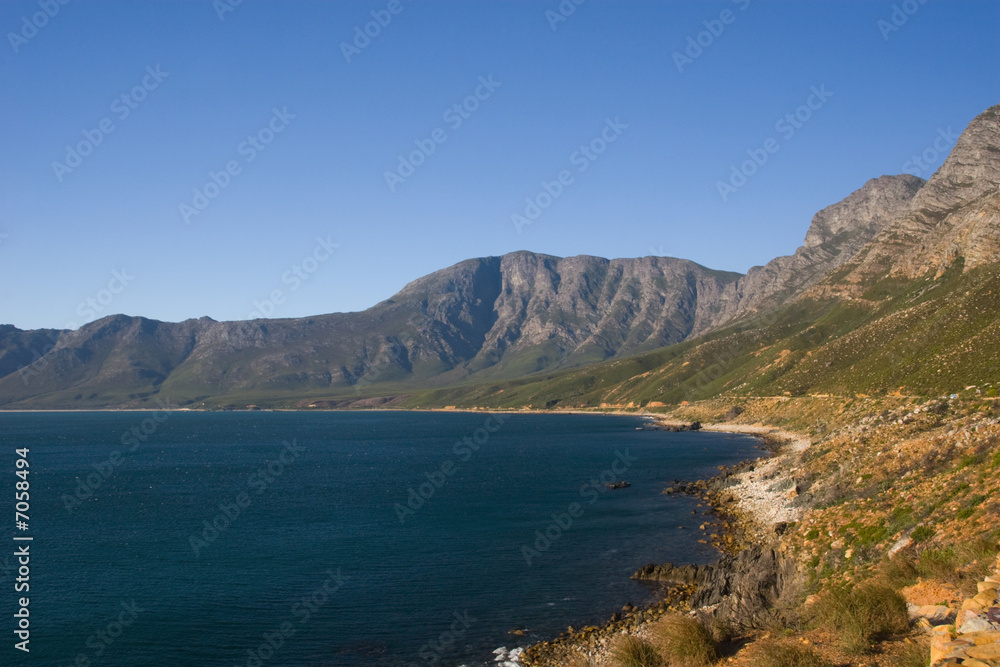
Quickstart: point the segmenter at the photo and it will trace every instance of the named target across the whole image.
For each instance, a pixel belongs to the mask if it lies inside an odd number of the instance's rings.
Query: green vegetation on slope
[[[422,392],[409,397],[404,404],[412,408],[441,406],[505,408],[529,407],[589,408],[607,406],[645,407],[725,396],[748,396],[826,394],[849,395],[934,395],[1000,379],[1000,318],[1000,277],[994,267],[982,267],[963,273],[960,263],[940,277],[906,281],[888,277],[876,283],[858,300],[802,299],[774,313],[678,345],[574,371],[530,377],[511,382],[463,386]]]

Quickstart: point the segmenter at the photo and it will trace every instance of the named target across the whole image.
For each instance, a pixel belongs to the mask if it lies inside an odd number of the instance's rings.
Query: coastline
[[[717,533],[704,532],[719,554],[715,562],[706,566],[677,565],[669,563],[643,566],[632,578],[661,582],[664,598],[645,607],[626,607],[600,626],[590,626],[577,630],[572,626],[555,638],[528,646],[523,653],[523,664],[539,667],[557,667],[569,664],[601,664],[608,657],[613,639],[623,632],[644,633],[646,626],[670,612],[714,611],[719,605],[720,590],[703,590],[696,598],[697,582],[719,589],[730,587],[730,577],[753,573],[772,538],[802,514],[800,509],[788,506],[795,496],[794,461],[810,444],[810,439],[802,434],[770,427],[720,422],[702,425],[699,430],[757,436],[767,454],[730,466],[720,466],[719,475],[663,489],[665,494],[680,493],[696,497],[708,505],[710,518],[701,527]],[[662,414],[615,411],[620,414],[652,418],[660,428],[687,426],[691,424]],[[714,604],[702,605],[699,601],[711,600]]]
[[[785,493],[775,490],[775,483],[794,472],[786,457],[800,453],[809,446],[809,439],[800,434],[770,427],[719,422],[701,425],[696,430],[754,436],[761,441],[760,447],[768,452],[762,456],[720,469],[720,473],[710,478],[687,483],[683,489],[673,491],[694,496],[708,505],[708,516],[702,525],[703,536],[717,551],[717,557],[709,567],[715,567],[727,557],[751,545],[762,546],[773,533],[775,525],[796,520],[797,512],[788,512]],[[671,611],[689,611],[694,608],[689,602],[696,589],[691,583],[671,582],[650,577],[667,584],[663,599],[640,608],[627,605],[601,625],[576,629],[572,626],[556,637],[527,646],[517,660],[504,664],[523,664],[548,667],[567,664],[567,656],[583,652],[593,659],[606,656],[612,638],[623,631],[642,633],[644,626]],[[669,415],[639,410],[604,409],[578,410],[517,409],[511,410],[459,409],[359,408],[355,409],[245,409],[224,411],[242,413],[265,412],[419,412],[478,414],[562,414],[635,417],[648,421],[657,429],[690,428],[692,422],[679,420]],[[220,412],[212,409],[175,408],[167,410],[151,408],[132,409],[4,410],[13,413],[83,412],[175,412],[179,413]]]

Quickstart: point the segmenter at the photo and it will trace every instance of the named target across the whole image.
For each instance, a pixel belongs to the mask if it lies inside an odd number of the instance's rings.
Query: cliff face
[[[826,286],[828,294],[858,294],[862,286],[882,276],[914,278],[931,273],[939,277],[960,259],[965,270],[1000,261],[1000,124],[1000,104],[986,110],[970,123],[941,167],[917,193],[901,213],[881,230],[847,267],[846,273]]]
[[[754,267],[744,276],[723,291],[716,315],[697,333],[702,333],[737,319],[762,313],[798,296],[855,256],[892,220],[906,210],[925,182],[915,175],[881,176],[870,180],[864,186],[841,201],[822,210],[814,216],[802,246],[793,255],[776,258],[763,267]]]
[[[542,349],[545,357],[561,360],[561,365],[591,360],[600,360],[623,353],[649,349],[684,340],[710,318],[710,310],[726,285],[734,281],[739,274],[711,271],[690,261],[659,257],[613,260],[584,256],[563,259],[529,253],[514,253],[501,258],[501,290],[494,304],[496,319],[475,362],[483,364],[505,358],[523,359]]]
[[[161,392],[194,401],[227,394],[337,393],[369,391],[371,385],[441,384],[481,373],[489,377],[506,377],[604,359],[682,341],[707,318],[706,310],[739,274],[712,271],[686,260],[652,257],[628,260],[609,260],[593,257],[563,258],[520,252],[504,256],[469,260],[412,282],[392,298],[361,313],[343,313],[296,319],[217,322],[208,318],[168,324],[138,317],[110,316],[70,332],[23,332],[12,327],[0,329],[0,367],[7,371],[0,379],[0,404],[38,404],[54,406],[136,405]]]

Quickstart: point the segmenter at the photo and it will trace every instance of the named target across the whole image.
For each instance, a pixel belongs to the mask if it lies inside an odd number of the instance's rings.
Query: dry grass
[[[672,667],[702,667],[715,661],[717,657],[716,644],[710,631],[701,621],[690,616],[674,614],[665,616],[652,625],[650,629],[654,644]]]
[[[894,655],[894,664],[898,667],[927,667],[930,662],[930,650],[929,641],[922,637],[921,640],[913,643],[908,643],[901,647]]]
[[[617,667],[664,667],[664,662],[661,656],[650,643],[638,637],[627,635],[623,635],[615,641],[612,651],[612,656]]]
[[[831,667],[831,663],[826,660],[809,648],[792,644],[780,643],[774,640],[763,640],[757,644],[754,663],[758,667]]]
[[[843,588],[828,592],[817,605],[815,612],[820,624],[839,637],[844,650],[853,654],[861,654],[870,652],[875,642],[909,630],[909,620],[905,600],[896,590],[882,584],[870,583],[847,589]]]

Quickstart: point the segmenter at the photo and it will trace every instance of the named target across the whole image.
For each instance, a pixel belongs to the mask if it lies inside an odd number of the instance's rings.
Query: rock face
[[[898,216],[883,227],[857,257],[846,265],[847,273],[823,286],[831,294],[850,293],[856,295],[862,286],[883,275],[914,278],[931,273],[937,278],[961,259],[963,271],[1000,261],[1000,126],[1000,105],[990,108],[972,120],[941,167],[918,192]]]
[[[799,581],[794,562],[784,558],[772,549],[756,546],[742,551],[737,555],[725,555],[713,565],[687,565],[678,567],[668,564],[643,566],[632,578],[657,581],[681,585],[694,585],[696,589],[688,602],[692,608],[715,606],[715,615],[736,628],[765,628],[780,612],[782,599],[794,590]]]
[[[864,186],[841,201],[818,212],[813,219],[804,241],[803,249],[817,248],[836,239],[850,237],[870,240],[881,228],[910,202],[925,183],[923,179],[907,174],[896,176],[884,176],[869,180]]]
[[[751,268],[748,273],[723,291],[716,315],[701,332],[713,329],[735,320],[770,310],[798,296],[854,257],[892,220],[905,210],[926,181],[911,175],[875,177],[843,200],[820,211],[814,217],[801,247],[793,255],[776,258],[764,266]]]
[[[368,388],[373,384],[433,385],[462,379],[478,373],[485,377],[515,377],[533,372],[591,362],[680,342],[708,320],[723,288],[740,274],[713,271],[686,260],[659,257],[619,260],[585,257],[562,258],[519,251],[505,256],[468,260],[410,283],[392,298],[364,312],[295,319],[217,322],[207,317],[174,324],[121,315],[104,318],[73,331],[24,332],[9,326],[0,328],[0,405],[43,403],[50,407],[138,405],[160,392],[184,401],[229,394],[329,391],[331,396]]]
[[[740,274],[713,271],[689,261],[662,257],[611,260],[587,256],[560,258],[519,251],[499,258],[499,290],[491,304],[496,317],[471,365],[476,369],[499,362],[504,366],[519,364],[528,372],[554,367],[601,360],[626,352],[646,350],[686,339],[694,331],[703,328],[713,315],[712,310],[726,285],[736,280]]]

